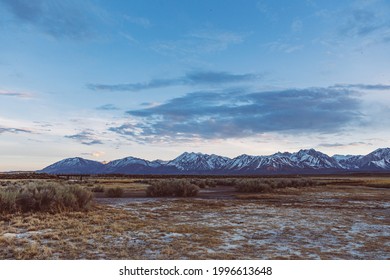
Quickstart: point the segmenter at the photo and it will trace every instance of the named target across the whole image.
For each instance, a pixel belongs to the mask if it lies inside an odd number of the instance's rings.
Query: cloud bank
[[[128,115],[135,119],[139,120],[138,123],[126,123],[120,126],[110,128],[109,130],[125,136],[142,138],[146,141],[155,141],[160,138],[183,139],[199,138],[210,139],[243,138],[269,132],[298,133],[306,132],[327,133],[337,132],[347,127],[359,124],[363,116],[359,111],[361,105],[358,96],[355,92],[347,90],[337,90],[329,88],[310,88],[308,89],[293,89],[278,91],[256,92],[199,92],[189,93],[181,97],[172,99],[165,103],[154,107],[127,111]]]
[[[88,84],[87,87],[92,90],[99,91],[129,91],[133,92],[152,89],[174,86],[185,85],[220,85],[244,82],[253,81],[262,77],[259,75],[249,73],[245,74],[234,74],[227,72],[199,71],[194,71],[185,74],[184,76],[170,79],[154,79],[147,82],[141,83],[115,84],[111,85],[101,84]]]
[[[390,85],[382,84],[337,84],[333,87],[336,88],[354,89],[363,90],[390,90]]]

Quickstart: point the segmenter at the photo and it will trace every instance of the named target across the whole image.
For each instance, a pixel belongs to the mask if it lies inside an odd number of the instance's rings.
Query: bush
[[[92,188],[91,191],[94,192],[100,192],[98,193],[103,192],[104,192],[104,187],[102,186],[96,186]]]
[[[59,184],[43,182],[28,182],[26,185],[10,187],[0,191],[0,212],[4,213],[25,212],[35,211],[55,213],[65,211],[74,211],[87,210],[91,204],[92,198],[92,193],[89,191],[78,186],[66,186]]]
[[[175,197],[189,197],[196,196],[199,191],[199,187],[197,185],[193,184],[189,181],[184,179],[174,179],[170,180],[160,180],[152,182],[151,185],[147,188],[146,192],[147,196],[156,197],[172,196]]]
[[[256,179],[245,179],[237,183],[236,188],[238,192],[254,193],[258,193],[271,192],[275,190],[287,188],[298,188],[314,186],[316,185],[316,182],[310,179],[267,179],[260,178]]]
[[[268,181],[260,179],[245,179],[239,182],[238,182],[236,186],[236,190],[239,192],[243,192],[248,193],[252,192],[256,193],[267,192],[271,191],[273,187],[271,183]]]
[[[114,187],[116,188],[108,188],[105,192],[106,197],[114,198],[117,197],[122,197],[124,193],[124,190],[123,189],[119,187]]]

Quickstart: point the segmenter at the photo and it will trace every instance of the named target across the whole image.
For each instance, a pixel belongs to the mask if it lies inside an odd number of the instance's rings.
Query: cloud
[[[99,151],[94,151],[96,152],[86,153],[82,153],[83,156],[90,156],[98,158],[104,156],[105,154],[105,152]]]
[[[37,0],[32,1],[28,0],[0,0],[0,2],[16,19],[25,24],[36,27],[45,33],[57,38],[61,38],[84,39],[90,37],[92,33],[90,21],[92,20],[93,16],[90,8],[85,1],[71,1],[53,0],[49,1]]]
[[[251,74],[234,74],[226,72],[200,71],[193,71],[183,75],[185,76],[169,79],[154,79],[147,82],[141,83],[116,84],[112,85],[100,84],[88,84],[87,87],[92,90],[99,91],[131,91],[133,92],[151,89],[161,88],[165,87],[183,85],[220,85],[244,82],[246,82],[261,78],[261,75]]]
[[[152,26],[150,20],[144,17],[140,17],[134,16],[125,15],[124,18],[127,21],[131,23],[135,24],[144,28],[148,28]]]
[[[343,15],[338,15],[340,23],[338,33],[343,38],[364,38],[368,40],[368,44],[383,43],[390,43],[390,21],[388,17],[388,14],[390,10],[389,6],[383,2],[379,1],[369,1],[367,2],[363,2],[345,11]]]
[[[274,9],[271,8],[270,3],[272,6],[272,1],[264,0],[258,0],[256,4],[256,7],[259,12],[266,18],[271,21],[276,21],[278,20],[278,16],[275,12]]]
[[[300,19],[296,19],[292,22],[291,27],[291,31],[295,33],[301,32],[303,29],[303,23]]]
[[[332,87],[337,88],[354,89],[365,90],[390,90],[390,85],[382,84],[337,84]]]
[[[318,145],[318,147],[342,147],[359,146],[368,146],[366,145],[372,146],[372,144],[371,143],[361,142],[353,142],[349,143],[323,143]]]
[[[32,96],[32,94],[24,92],[20,92],[8,91],[0,90],[0,96],[19,97],[17,98],[31,98]]]
[[[0,127],[0,134],[5,133],[32,133],[32,131],[30,130],[18,128],[12,128]]]
[[[195,138],[212,139],[243,138],[269,132],[280,132],[293,134],[305,132],[328,133],[337,132],[347,127],[360,124],[363,115],[359,112],[361,104],[356,93],[346,90],[338,90],[327,88],[311,88],[307,89],[293,89],[278,91],[256,92],[199,92],[189,93],[181,97],[172,99],[165,103],[154,107],[127,111],[128,115],[133,119],[138,119],[138,123],[126,123],[120,126],[110,128],[109,130],[122,135],[143,138],[147,141],[152,141],[164,137],[175,139],[188,139]]]
[[[188,35],[178,40],[157,42],[152,47],[152,49],[159,53],[166,55],[175,56],[186,56],[184,57],[193,56],[197,56],[201,54],[215,53],[217,52],[224,51],[232,45],[241,44],[246,36],[247,35],[226,31],[208,29],[206,30],[200,30],[189,33]]]
[[[103,142],[102,141],[97,139],[96,135],[90,130],[83,130],[82,132],[72,135],[63,136],[66,138],[73,139],[81,143],[81,144],[91,146],[89,145],[103,144]]]
[[[346,21],[340,30],[341,34],[345,36],[353,36],[351,37],[360,36],[366,36],[371,34],[375,32],[383,27],[383,23],[379,20],[377,14],[373,11],[365,9],[355,9],[351,11],[347,17]]]
[[[101,106],[100,106],[95,109],[99,110],[108,111],[118,110],[120,109],[116,106],[112,104],[106,104]]]
[[[299,44],[287,42],[283,42],[279,40],[279,41],[272,42],[265,44],[271,51],[276,52],[281,52],[289,54],[294,52],[302,50],[304,47],[304,45],[303,44]]]

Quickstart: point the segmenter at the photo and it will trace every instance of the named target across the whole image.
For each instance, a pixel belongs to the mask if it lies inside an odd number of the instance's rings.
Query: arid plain
[[[77,178],[37,178],[30,176],[0,178],[2,211],[0,221],[0,259],[223,259],[390,259],[390,175],[366,175],[357,176],[322,176],[298,178],[212,177],[161,178],[149,177],[86,177],[81,181]],[[36,192],[31,190],[42,186],[38,193],[43,192],[44,186],[56,187],[61,186],[66,190],[71,189],[83,195],[76,208],[72,209],[65,204],[44,208],[45,199],[41,199],[34,209],[20,208],[5,209],[5,194],[9,194],[11,189],[18,189],[20,194],[27,188],[37,198]],[[162,195],[151,192],[151,186],[171,185],[179,182],[191,185],[195,193],[166,193]]]

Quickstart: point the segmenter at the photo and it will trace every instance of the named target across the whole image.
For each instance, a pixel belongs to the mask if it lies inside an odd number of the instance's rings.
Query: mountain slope
[[[132,174],[147,173],[148,170],[160,166],[160,164],[151,162],[143,159],[132,157],[127,157],[125,158],[116,160],[109,162],[105,165],[104,172],[105,173]]]
[[[40,173],[57,174],[98,174],[102,173],[105,165],[102,163],[95,161],[85,159],[78,157],[74,157],[76,158],[71,158],[65,159],[48,166],[45,168],[39,171]]]
[[[349,171],[359,172],[382,171],[390,171],[390,148],[382,148],[374,151],[364,156],[360,155],[335,155],[332,157],[313,149],[300,150],[300,151],[293,153],[286,152],[282,153],[279,152],[268,156],[261,156],[241,155],[232,159],[225,157],[212,154],[192,153],[185,152],[174,159],[169,161],[164,161],[160,160],[150,161],[139,158],[129,157],[112,161],[105,164],[96,161],[88,160],[76,157],[62,160],[38,171],[42,173],[57,174],[280,174],[327,173]]]
[[[218,156],[213,154],[211,155],[199,153],[191,153],[185,152],[173,160],[169,161],[166,166],[174,167],[181,171],[215,171],[222,170],[231,159],[226,157]]]

